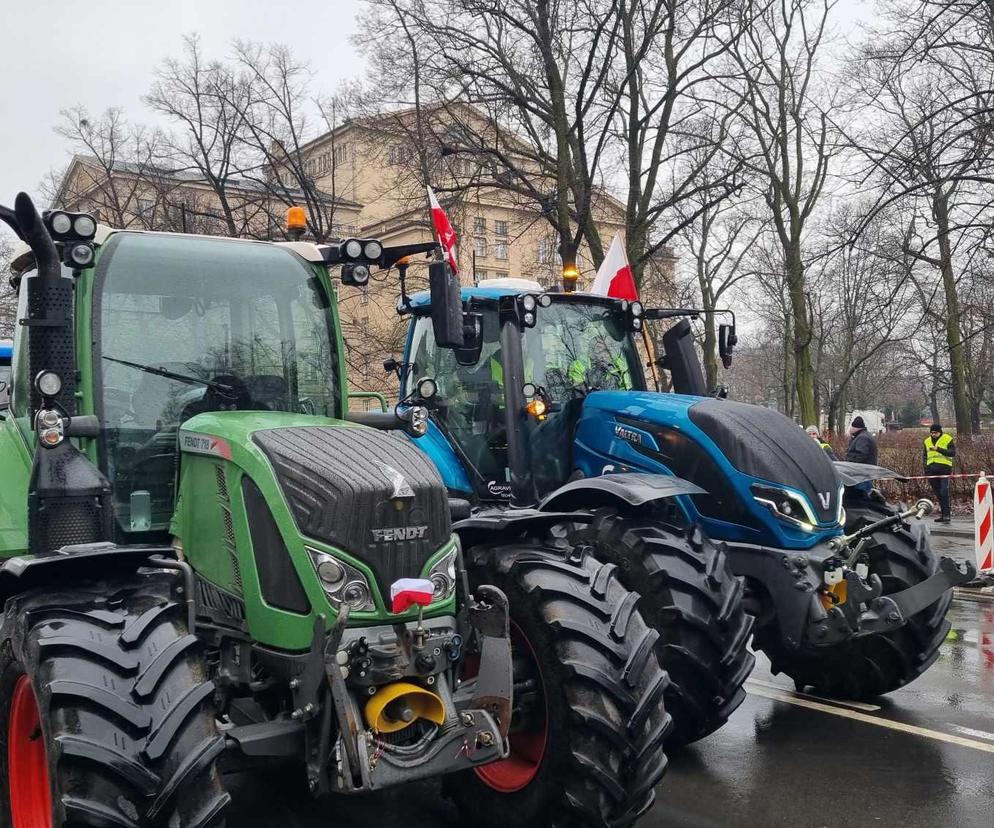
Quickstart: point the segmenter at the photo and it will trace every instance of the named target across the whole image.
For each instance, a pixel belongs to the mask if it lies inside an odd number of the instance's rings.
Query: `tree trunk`
[[[956,281],[952,261],[952,252],[949,231],[948,203],[945,194],[938,190],[933,199],[933,213],[936,221],[940,258],[940,267],[946,306],[945,328],[949,355],[953,401],[958,437],[969,439],[973,433],[966,387],[966,371],[960,321],[959,305]]]
[[[786,254],[787,281],[794,328],[794,346],[793,351],[795,370],[795,388],[798,405],[798,412],[802,425],[817,425],[817,414],[814,391],[814,373],[810,352],[811,329],[808,317],[805,290],[805,275],[800,246],[800,239],[795,236],[787,247]]]

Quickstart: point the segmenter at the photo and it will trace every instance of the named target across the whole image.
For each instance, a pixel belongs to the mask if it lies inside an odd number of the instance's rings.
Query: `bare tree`
[[[162,174],[160,163],[160,135],[146,127],[130,123],[121,110],[112,107],[95,119],[82,106],[60,112],[61,120],[55,131],[67,140],[73,161],[66,170],[44,182],[43,187],[50,203],[66,207],[82,207],[98,214],[101,220],[119,228],[151,229],[172,185]],[[72,171],[73,163],[79,167]]]
[[[163,139],[172,175],[190,173],[209,189],[208,208],[220,219],[223,234],[233,236],[251,235],[257,221],[254,200],[237,181],[247,162],[241,155],[248,132],[245,115],[252,92],[250,84],[229,67],[218,61],[209,61],[203,56],[198,36],[191,35],[184,38],[183,57],[166,59],[156,73],[156,80],[144,100],[147,105],[175,123],[177,129]],[[186,205],[191,212],[202,213],[203,209],[197,205]]]
[[[778,242],[781,247],[793,340],[794,386],[802,424],[816,424],[815,377],[811,354],[812,336],[809,312],[804,243],[806,230],[824,189],[831,159],[837,148],[827,111],[830,104],[816,84],[821,68],[818,55],[824,43],[827,21],[836,0],[787,0],[755,10],[752,3],[740,6],[742,37],[734,43],[732,54],[742,79],[745,100],[741,117],[750,138],[738,144],[735,151],[756,177],[770,211]]]
[[[17,298],[8,281],[10,263],[13,257],[15,246],[13,238],[5,233],[0,233],[0,339],[9,339],[13,338],[16,319],[16,310]]]
[[[688,252],[695,279],[694,297],[704,311],[702,348],[707,387],[712,390],[718,386],[718,367],[716,310],[723,305],[727,294],[744,279],[754,275],[751,264],[755,244],[766,230],[763,218],[756,214],[751,205],[730,199],[714,204],[708,188],[701,188],[696,199],[688,199],[684,206],[693,219],[682,227],[680,238]],[[705,178],[709,173],[705,170],[701,175]]]

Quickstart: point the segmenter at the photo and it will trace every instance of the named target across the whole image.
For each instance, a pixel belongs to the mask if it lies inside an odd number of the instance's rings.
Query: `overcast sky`
[[[67,159],[65,141],[53,131],[61,110],[81,103],[95,116],[109,107],[120,107],[133,122],[155,123],[140,98],[150,87],[155,67],[166,57],[181,55],[184,34],[199,33],[207,57],[223,56],[234,39],[286,43],[298,58],[309,61],[315,74],[313,91],[332,93],[341,81],[362,75],[363,63],[349,39],[357,30],[356,15],[362,0],[291,0],[280,4],[267,0],[125,0],[36,0],[30,3],[0,0],[0,78],[0,203],[11,205],[16,192],[23,189],[36,196],[40,182],[50,170],[62,168]],[[872,0],[840,0],[834,16],[836,30],[845,35],[853,30],[855,20],[870,14]]]
[[[61,167],[67,159],[65,141],[53,131],[61,110],[81,103],[95,115],[112,106],[122,108],[133,122],[154,121],[140,99],[150,86],[155,68],[164,57],[181,54],[184,34],[199,33],[206,56],[222,56],[234,39],[287,43],[299,58],[309,61],[315,73],[314,91],[333,92],[341,80],[361,75],[364,63],[350,42],[361,0],[291,0],[277,4],[269,0],[111,0],[35,0],[29,3],[0,0],[0,172],[0,203],[11,205],[17,192],[23,189],[34,195],[47,171]]]

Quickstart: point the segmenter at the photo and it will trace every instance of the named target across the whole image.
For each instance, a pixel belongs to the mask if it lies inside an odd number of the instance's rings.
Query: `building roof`
[[[212,183],[196,170],[175,167],[146,165],[123,161],[115,161],[111,170],[124,175],[151,176],[176,183],[213,187]],[[236,192],[260,194],[274,194],[275,188],[268,187],[261,181],[249,178],[232,176],[225,180],[225,186]],[[62,178],[55,200],[57,204],[63,203],[65,186],[70,179],[75,167],[102,167],[102,162],[92,156],[75,154]],[[325,202],[347,207],[362,208],[361,204],[317,190],[318,197]],[[285,195],[290,202],[304,201],[305,193],[298,188],[281,186],[279,196]]]

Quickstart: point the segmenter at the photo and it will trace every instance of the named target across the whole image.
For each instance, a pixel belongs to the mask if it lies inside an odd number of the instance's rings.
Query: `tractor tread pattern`
[[[519,818],[555,828],[624,828],[633,824],[654,802],[655,787],[667,768],[663,747],[672,723],[662,703],[668,680],[655,655],[655,633],[643,620],[635,597],[622,585],[617,568],[587,555],[578,560],[565,560],[561,550],[536,543],[512,547],[477,546],[466,554],[473,583],[492,583],[505,591],[510,599],[512,620],[526,610],[540,638],[533,646],[556,655],[560,685],[553,703],[566,712],[568,737],[560,742],[554,758],[546,757],[555,801],[546,801],[542,815],[522,811]],[[467,785],[459,778],[448,788],[462,810],[487,826],[506,825],[507,808],[517,808],[512,795],[493,808],[482,807],[494,793],[480,783]]]
[[[742,686],[753,668],[755,656],[747,649],[754,619],[744,611],[742,581],[733,575],[724,544],[713,543],[697,525],[682,531],[638,512],[624,516],[611,508],[597,511],[594,521],[574,534],[573,541],[590,546],[596,559],[616,564],[623,585],[639,595],[641,612],[659,634],[656,643],[657,658],[671,679],[666,692],[666,706],[676,725],[668,740],[670,745],[686,744],[704,737],[721,727],[746,697]]]
[[[757,632],[754,646],[767,652],[776,670],[790,676],[799,688],[811,687],[819,694],[830,697],[857,700],[871,699],[905,686],[923,673],[935,662],[950,627],[945,617],[952,597],[951,590],[927,609],[911,617],[904,627],[894,631],[867,636],[823,648],[804,646],[790,651],[782,645],[774,623]],[[936,571],[939,558],[929,549],[919,550],[908,525],[876,531],[867,549],[871,560],[871,571],[881,577],[885,595],[900,591],[922,581]],[[846,503],[847,533],[888,516],[893,512],[887,504],[873,495]]]
[[[50,734],[54,780],[59,795],[54,808],[65,816],[59,825],[135,828],[221,828],[228,800],[216,764],[225,739],[217,733],[210,704],[213,688],[183,613],[172,611],[178,604],[170,599],[176,581],[172,574],[150,573],[128,576],[123,583],[91,582],[68,588],[40,588],[11,599],[5,609],[0,659],[31,675]]]

